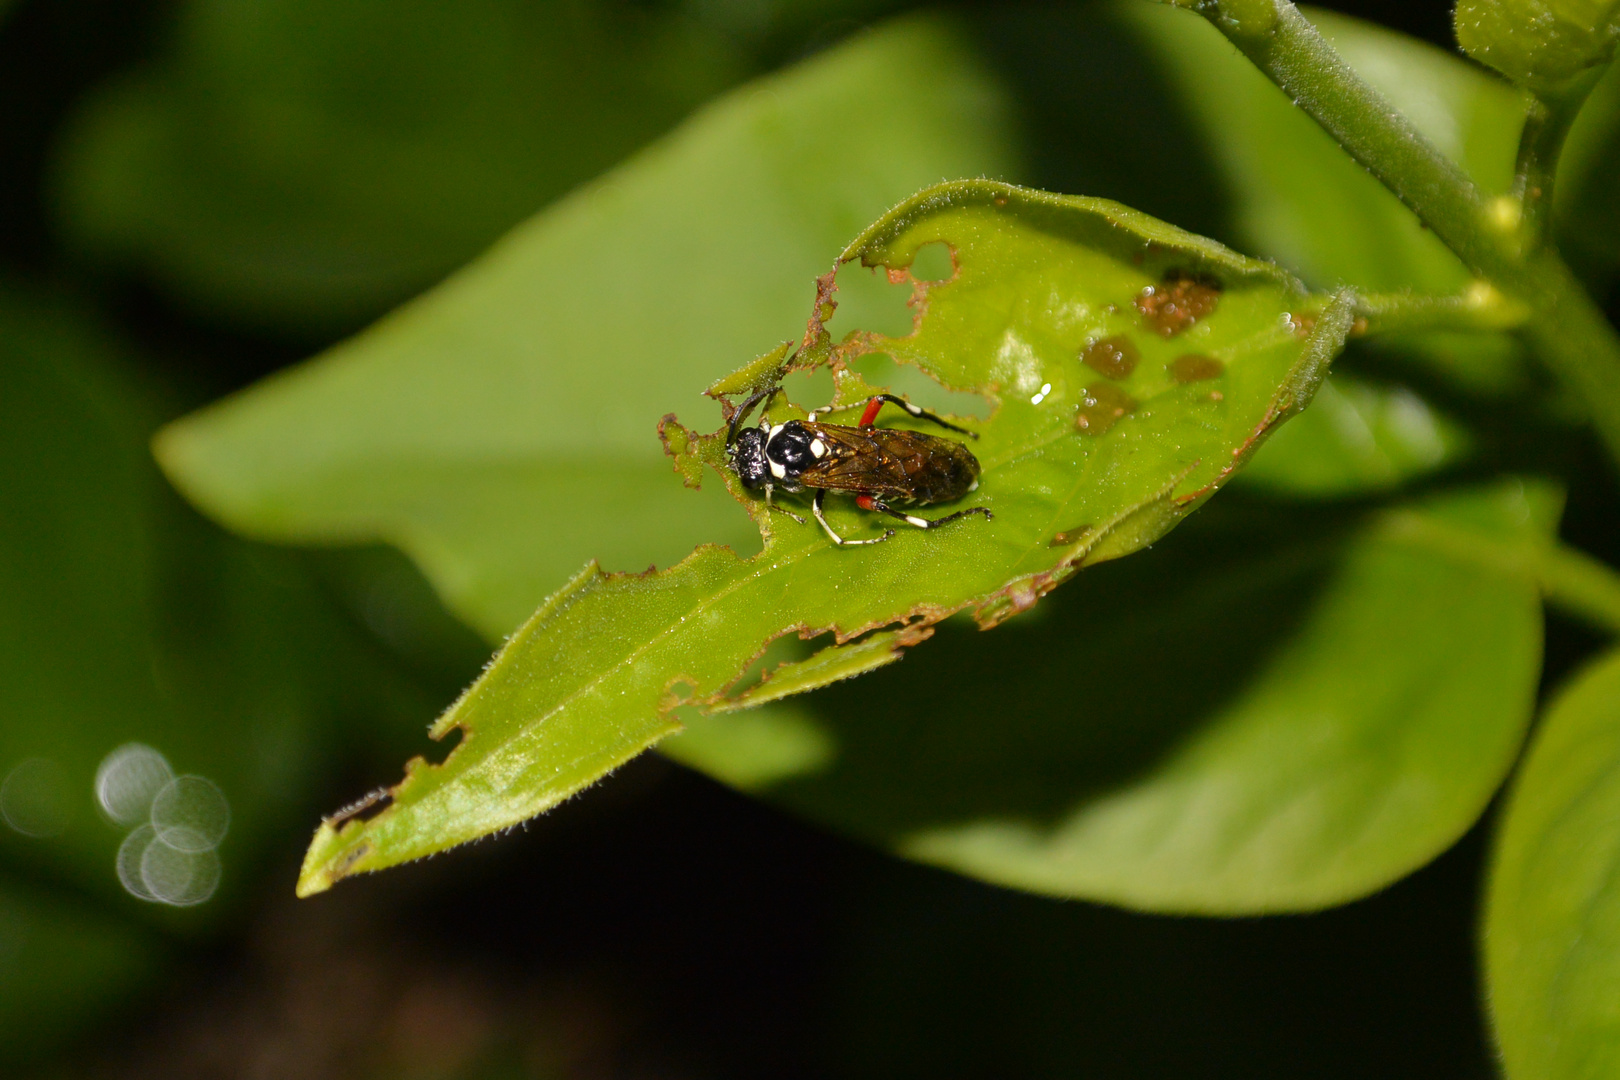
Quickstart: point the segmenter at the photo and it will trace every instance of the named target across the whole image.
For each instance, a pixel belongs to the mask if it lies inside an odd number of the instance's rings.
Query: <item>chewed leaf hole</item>
[[[990,416],[991,406],[981,395],[950,390],[913,365],[896,363],[887,355],[875,353],[859,357],[850,362],[850,367],[872,386],[883,388],[925,408],[940,414],[985,419]],[[900,410],[895,409],[896,417],[904,417]]]
[[[458,725],[450,728],[430,749],[429,753],[422,754],[432,765],[442,765],[464,740],[466,736],[466,730]]]
[[[756,556],[708,543],[658,572],[610,574],[591,564],[542,605],[434,730],[466,725],[470,738],[436,768],[414,760],[383,818],[318,831],[300,879],[304,896],[353,874],[378,869],[498,831],[549,809],[651,746],[747,790],[834,773],[882,734],[900,705],[881,696],[833,697],[832,686],[900,664],[949,618],[990,628],[1010,618],[1055,618],[1036,602],[1087,564],[1117,559],[1156,542],[1240,468],[1265,434],[1311,398],[1351,324],[1351,296],[1315,296],[1283,271],[1104,200],[1052,195],[979,180],[931,188],[889,211],[838,256],[840,270],[816,278],[806,322],[781,328],[778,345],[707,386],[726,418],[706,434],[665,421],[665,444],[682,475],[660,466],[658,483],[686,502],[713,493],[735,499],[764,534]],[[745,401],[774,426],[741,444],[730,429]],[[999,698],[971,708],[977,730],[996,736],[1006,719]],[[845,432],[874,394],[900,398],[871,411],[882,434]],[[918,695],[957,696],[952,680],[978,642]],[[850,726],[837,728],[819,705],[794,699],[823,688]],[[681,488],[692,457],[726,482]],[[817,411],[822,431],[801,431],[779,387],[795,407]],[[915,742],[908,731],[887,757],[912,770]],[[844,642],[800,639],[801,628],[838,628]],[[1301,338],[1286,319],[1315,317],[1315,332]],[[995,773],[1000,762],[965,762],[974,774]],[[765,454],[767,469],[741,456],[746,446]],[[819,523],[810,500],[827,491]],[[611,491],[586,494],[606,509]]]
[[[807,409],[815,409],[830,404],[834,394],[834,382],[831,370],[825,367],[819,367],[810,371],[792,371],[781,380],[783,394],[787,400]]]
[[[950,280],[955,274],[956,267],[949,245],[940,240],[922,245],[918,250],[910,269],[913,278],[919,281],[930,283],[938,283]]]
[[[840,341],[853,331],[866,331],[894,337],[908,336],[913,330],[913,309],[908,304],[914,294],[914,286],[910,281],[891,282],[884,267],[866,268],[856,261],[839,266],[835,280],[837,288],[834,298],[838,307],[825,326],[834,341]]]
[[[778,637],[768,645],[761,655],[750,664],[728,690],[727,697],[735,698],[758,687],[770,674],[786,663],[793,663],[803,660],[822,647],[833,642],[830,633],[810,640],[801,639],[797,634],[790,632]]]

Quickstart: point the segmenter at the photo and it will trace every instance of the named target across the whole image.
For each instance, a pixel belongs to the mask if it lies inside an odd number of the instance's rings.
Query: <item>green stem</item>
[[[1520,220],[1518,226],[1522,244],[1526,247],[1543,243],[1547,236],[1557,164],[1565,141],[1576,117],[1603,70],[1600,66],[1589,74],[1572,80],[1557,92],[1533,98],[1527,112],[1521,138],[1511,197],[1518,202]]]
[[[1406,117],[1356,74],[1288,0],[1171,0],[1202,13],[1295,102],[1396,195],[1475,273],[1531,311],[1522,333],[1549,368],[1587,407],[1589,417],[1616,462],[1620,462],[1620,337],[1549,245],[1524,243],[1522,204],[1510,195],[1486,202],[1464,172],[1426,140]],[[1563,121],[1531,134],[1525,187],[1541,186],[1535,216],[1539,226],[1558,143]]]
[[[1396,510],[1385,515],[1384,524],[1390,534],[1463,561],[1535,582],[1547,603],[1587,622],[1595,628],[1620,635],[1620,573],[1596,558],[1554,540],[1538,541],[1510,540],[1456,526],[1415,510]]]
[[[1356,337],[1382,333],[1439,330],[1496,331],[1517,329],[1524,326],[1531,314],[1525,305],[1504,295],[1487,282],[1479,280],[1465,293],[1458,295],[1441,295],[1406,293],[1356,295],[1355,312],[1358,320],[1352,331]]]
[[[1519,202],[1520,231],[1539,240],[1546,235],[1545,209],[1549,205],[1558,152],[1567,133],[1567,125],[1560,125],[1545,103],[1536,98],[1528,108],[1523,128],[1511,196]]]

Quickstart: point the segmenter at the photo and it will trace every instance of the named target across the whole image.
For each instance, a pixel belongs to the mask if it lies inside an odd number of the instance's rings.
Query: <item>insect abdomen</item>
[[[907,468],[913,482],[912,497],[920,504],[951,501],[963,496],[973,489],[980,475],[980,465],[972,453],[962,444],[951,440],[931,438],[927,452],[915,468]]]

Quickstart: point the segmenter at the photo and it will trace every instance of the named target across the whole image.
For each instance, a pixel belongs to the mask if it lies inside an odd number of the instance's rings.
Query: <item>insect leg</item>
[[[985,507],[973,507],[936,519],[927,519],[896,510],[874,497],[861,496],[856,499],[858,505],[865,509],[883,513],[921,529],[932,529],[977,512],[989,520],[993,519],[993,513]]]
[[[975,439],[979,437],[977,433],[948,422],[934,414],[897,396],[889,394],[880,394],[869,399],[858,426],[863,428],[872,426],[884,402],[892,403],[903,408],[912,416],[928,420],[946,429],[963,434]]]
[[[895,535],[893,530],[886,530],[883,536],[861,540],[850,540],[842,537],[834,531],[823,515],[823,505],[825,494],[825,489],[817,489],[812,504],[813,513],[817,520],[822,526],[834,543],[840,546],[855,546],[877,544]]]
[[[774,503],[772,499],[773,485],[766,484],[765,504],[769,510],[785,515],[797,523],[802,525],[806,522],[802,517]]]

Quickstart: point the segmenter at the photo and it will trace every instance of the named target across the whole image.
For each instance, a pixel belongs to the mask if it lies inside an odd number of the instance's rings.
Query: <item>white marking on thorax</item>
[[[812,440],[810,446],[810,450],[813,456],[819,459],[825,455],[827,451],[826,444],[818,438]]]
[[[786,470],[783,465],[774,461],[770,461],[770,472],[778,479],[785,479],[786,475]]]

